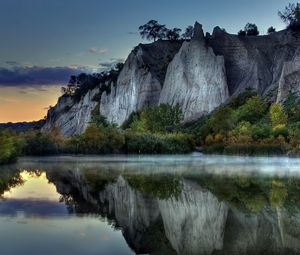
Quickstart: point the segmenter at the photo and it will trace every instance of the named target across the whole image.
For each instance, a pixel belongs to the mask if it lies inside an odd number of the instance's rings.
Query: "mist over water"
[[[28,254],[32,255],[45,254],[77,255],[82,254],[300,254],[300,160],[291,158],[204,156],[200,154],[183,156],[130,156],[74,157],[70,156],[37,158],[23,158],[16,165],[0,167],[0,240],[1,254],[10,255]]]

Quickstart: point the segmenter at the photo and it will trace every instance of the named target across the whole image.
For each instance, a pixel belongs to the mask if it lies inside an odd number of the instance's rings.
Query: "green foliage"
[[[0,164],[6,164],[14,162],[21,153],[24,143],[23,139],[18,135],[9,130],[0,130]]]
[[[92,124],[86,129],[85,133],[79,136],[75,136],[69,139],[66,146],[66,151],[74,153],[92,154],[115,153],[119,153],[124,145],[125,141],[122,131],[112,126],[108,126],[106,127],[101,125],[97,126],[96,124]]]
[[[280,104],[275,103],[271,105],[270,110],[270,117],[273,128],[275,128],[278,126],[285,126],[287,123],[288,117],[285,113],[283,108],[281,104]]]
[[[237,122],[246,121],[253,123],[258,121],[265,115],[267,108],[267,106],[265,102],[258,96],[254,96],[246,101],[246,103],[238,108],[235,112],[235,117],[237,121]]]
[[[183,118],[182,112],[178,104],[173,107],[167,104],[162,104],[157,107],[152,107],[146,108],[142,110],[137,114],[133,118],[133,120],[129,127],[134,131],[139,132],[147,132],[145,131],[154,132],[162,132],[176,130],[179,126]]]
[[[191,152],[193,148],[193,143],[192,139],[190,135],[180,133],[166,134],[137,133],[131,131],[126,132],[126,153],[149,154],[178,154]]]
[[[63,138],[60,134],[58,130],[57,129],[50,133],[43,133],[39,131],[31,131],[24,134],[25,144],[23,151],[25,155],[37,155],[41,156],[48,155],[53,155],[62,152],[63,148]]]
[[[292,94],[289,94],[283,105],[284,110],[287,114],[289,123],[294,123],[300,121],[300,99],[296,95],[291,93]]]
[[[132,174],[130,175],[126,175],[125,177],[129,184],[131,186],[135,189],[141,192],[155,197],[164,200],[168,199],[173,198],[177,199],[182,191],[183,185],[180,178],[166,174],[165,175],[159,174],[153,174],[149,176],[142,174]]]

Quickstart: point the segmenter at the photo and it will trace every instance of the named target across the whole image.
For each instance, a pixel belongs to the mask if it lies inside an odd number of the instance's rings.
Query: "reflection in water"
[[[19,237],[23,251],[27,249],[29,254],[129,254],[133,252],[139,254],[300,254],[300,160],[284,159],[208,157],[130,157],[80,158],[76,160],[71,158],[46,158],[42,161],[31,159],[24,159],[17,165],[0,169],[0,192],[2,199],[0,203],[0,245],[6,251],[5,255],[26,254],[11,245]],[[30,237],[34,238],[39,242],[33,242]]]

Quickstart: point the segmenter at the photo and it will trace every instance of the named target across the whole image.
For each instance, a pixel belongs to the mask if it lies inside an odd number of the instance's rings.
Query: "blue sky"
[[[49,105],[54,105],[60,93],[60,86],[66,84],[70,75],[85,71],[95,71],[117,61],[124,60],[137,43],[146,42],[141,40],[137,32],[138,27],[151,19],[155,19],[170,28],[175,27],[184,28],[196,21],[202,23],[205,31],[210,32],[218,25],[231,33],[236,33],[248,22],[255,22],[263,35],[269,26],[274,26],[279,30],[285,27],[278,17],[277,12],[282,9],[288,4],[289,0],[170,0],[10,0],[0,0],[0,122],[30,120],[38,119],[44,116]]]
[[[280,0],[214,0],[207,1],[195,0],[154,0],[150,1],[142,0],[112,0],[108,1],[102,0],[0,0],[0,29],[1,33],[0,66],[12,66],[16,64],[24,66],[84,66],[97,67],[99,63],[112,61],[125,58],[134,46],[141,41],[136,32],[139,25],[143,24],[150,19],[155,19],[170,27],[178,27],[183,28],[197,21],[203,24],[206,31],[211,32],[214,26],[218,25],[225,28],[228,32],[235,33],[248,22],[256,22],[261,32],[265,32],[269,26],[273,25],[278,28],[284,28],[284,24],[279,19],[277,15],[278,10],[282,9],[290,1]]]

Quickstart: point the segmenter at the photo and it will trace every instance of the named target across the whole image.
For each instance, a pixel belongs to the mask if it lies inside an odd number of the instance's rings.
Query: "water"
[[[196,154],[188,156],[150,156],[68,157],[24,158],[14,165],[0,167],[0,255],[61,255],[162,254],[300,254],[300,159],[278,158],[256,158],[205,156]]]

